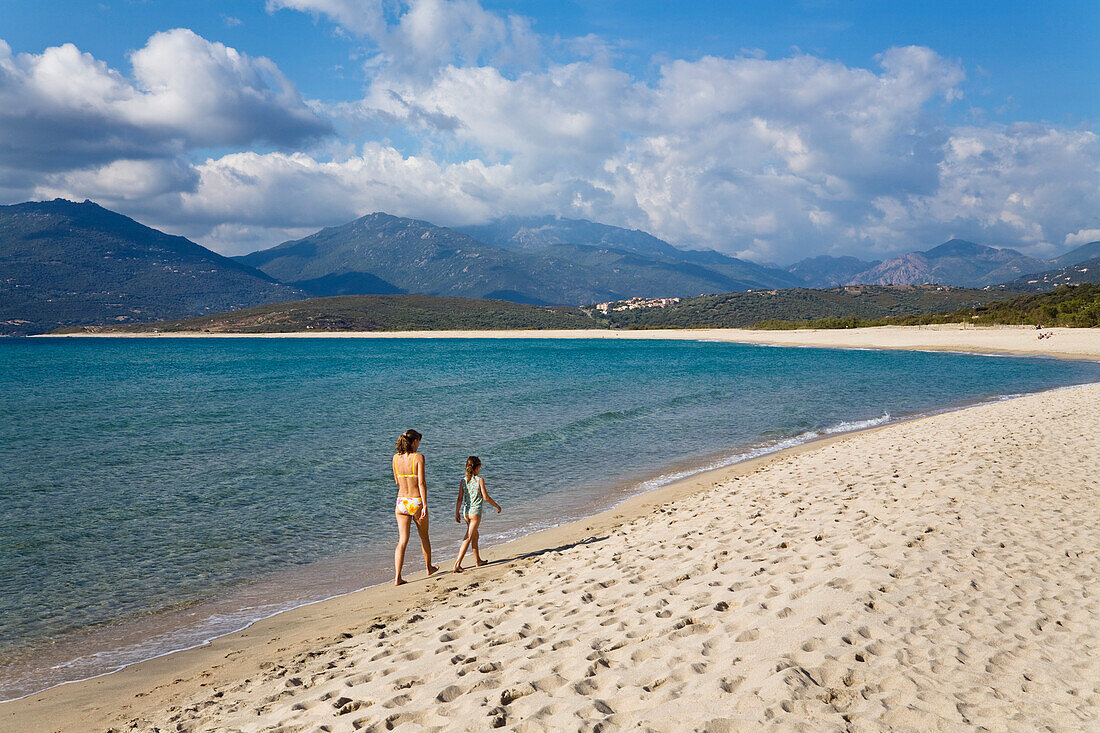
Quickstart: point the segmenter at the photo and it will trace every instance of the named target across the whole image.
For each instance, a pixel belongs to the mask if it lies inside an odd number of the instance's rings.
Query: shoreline
[[[1088,389],[1090,384],[1056,388],[1011,399],[990,400],[835,435],[821,435],[806,442],[733,464],[709,469],[626,498],[607,509],[590,516],[529,534],[487,549],[490,565],[460,577],[445,571],[428,580],[421,571],[409,575],[410,583],[400,588],[382,584],[299,606],[253,622],[243,629],[187,649],[170,652],[97,677],[66,683],[0,704],[0,720],[15,724],[19,730],[76,730],[94,720],[107,727],[109,718],[129,709],[166,710],[185,689],[184,681],[202,679],[199,688],[224,684],[260,666],[275,644],[284,649],[306,649],[336,634],[354,634],[396,622],[405,614],[416,614],[489,581],[496,580],[539,557],[596,542],[620,527],[691,496],[757,473],[801,455],[821,451],[835,444],[862,440],[877,433],[946,416],[958,415],[995,405],[1072,390]]]
[[[614,510],[634,499],[656,491],[711,474],[716,475],[753,461],[762,460],[823,441],[837,439],[888,426],[1024,395],[996,395],[988,398],[897,418],[885,414],[881,417],[852,422],[842,422],[782,439],[751,444],[701,457],[697,460],[681,461],[647,471],[644,476],[621,480],[599,499],[592,500],[590,513],[570,516],[555,524],[543,524],[484,533],[481,539],[491,541],[505,537],[499,544],[487,546],[494,550],[544,532],[550,532]],[[222,631],[212,631],[200,641],[164,651],[133,661],[122,663],[112,669],[76,679],[56,683],[12,698],[0,699],[0,705],[17,702],[68,685],[77,685],[121,672],[129,668],[164,657],[201,648],[223,637],[243,632],[257,623],[320,603],[324,603],[387,585],[389,579],[311,600],[301,601],[250,620],[238,627]],[[444,554],[454,554],[460,543],[456,541],[448,544],[433,543],[433,552],[442,549]],[[1066,385],[1043,390],[1034,394],[1073,388],[1080,385]],[[337,558],[328,558],[320,563],[329,567],[337,562]],[[204,601],[197,604],[201,607],[214,601]]]
[[[781,439],[754,443],[690,460],[679,461],[648,471],[644,476],[621,480],[601,499],[594,500],[589,514],[571,516],[555,524],[543,524],[483,534],[483,539],[491,541],[503,536],[508,538],[489,548],[505,547],[526,538],[563,528],[615,510],[634,499],[699,478],[714,476],[733,470],[742,465],[778,456],[826,441],[836,440],[892,426],[1016,398],[1074,389],[1083,385],[1071,384],[1025,393],[1000,394],[894,418],[887,413],[880,417],[851,422],[841,422]],[[120,664],[115,668],[76,679],[60,682],[11,698],[0,700],[0,705],[17,702],[68,685],[77,685],[121,672],[132,667],[164,657],[201,648],[223,637],[244,632],[257,623],[320,603],[324,603],[387,585],[387,580],[348,590],[340,590],[321,598],[301,601],[247,621],[235,628],[219,631],[211,631],[199,641]],[[445,545],[433,545],[433,549],[457,550],[458,542]],[[321,562],[327,566],[335,564],[336,558],[329,558]],[[212,603],[204,600],[200,606]]]
[[[395,620],[431,600],[424,598],[443,591],[448,594],[498,578],[522,560],[579,545],[591,540],[594,533],[605,532],[648,511],[758,470],[772,462],[905,423],[924,420],[935,415],[961,411],[993,402],[982,402],[836,434],[827,434],[727,465],[703,469],[660,486],[629,495],[602,511],[548,528],[539,529],[483,550],[486,555],[501,556],[471,574],[456,576],[440,562],[440,573],[428,578],[422,570],[405,574],[409,582],[398,589],[388,581],[297,606],[254,620],[246,626],[192,646],[166,652],[90,677],[62,683],[0,703],[0,721],[17,720],[20,730],[79,730],[75,725],[87,721],[86,714],[106,712],[93,705],[103,696],[126,696],[135,689],[153,684],[153,690],[174,684],[182,673],[167,660],[179,660],[179,668],[217,667],[217,659],[240,655],[259,645],[261,638],[270,637],[263,645],[288,637],[300,644],[307,643],[305,638],[296,638],[310,622],[327,621],[353,613],[365,613],[373,624]],[[67,721],[65,725],[36,728],[38,716],[51,721]],[[349,626],[342,621],[312,633],[335,633],[335,627]],[[71,719],[67,717],[72,705],[85,706]],[[1037,393],[1078,388],[1076,384]],[[37,710],[37,702],[54,708],[47,711]],[[142,691],[137,698],[151,694]]]
[[[973,326],[965,323],[919,326],[884,326],[850,329],[808,329],[788,330],[713,329],[608,330],[604,329],[552,330],[349,332],[227,333],[199,332],[147,333],[83,333],[35,335],[29,338],[260,338],[477,339],[680,339],[797,347],[940,351],[982,354],[1006,354],[1074,359],[1100,360],[1100,329],[1058,327],[1042,330],[1054,334],[1051,339],[1038,340],[1033,326]]]

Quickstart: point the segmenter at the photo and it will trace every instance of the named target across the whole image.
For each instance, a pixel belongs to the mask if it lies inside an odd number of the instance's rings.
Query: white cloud
[[[368,45],[366,90],[361,99],[332,104],[322,115],[304,101],[271,61],[249,58],[183,30],[158,35],[133,56],[132,79],[69,46],[19,58],[0,46],[0,132],[11,118],[6,101],[53,120],[51,134],[19,149],[53,163],[20,163],[0,138],[0,152],[10,164],[0,192],[36,185],[42,195],[95,196],[129,213],[229,252],[265,245],[378,210],[454,226],[508,214],[556,213],[642,228],[680,245],[705,246],[779,263],[824,252],[879,256],[933,245],[954,235],[1046,255],[1093,235],[1100,206],[1100,142],[1093,132],[1036,124],[955,126],[945,123],[942,111],[960,99],[966,79],[961,64],[920,46],[886,49],[867,69],[803,53],[771,60],[758,53],[663,62],[647,80],[624,73],[600,38],[549,41],[534,34],[525,19],[489,12],[473,0],[268,0],[268,10],[294,9],[325,16]],[[331,137],[321,146],[305,147],[299,142],[326,131],[325,116],[371,135]],[[196,145],[240,149],[199,162],[183,158]],[[262,139],[285,146],[283,152],[250,151]],[[552,46],[576,55],[559,61],[542,53]],[[57,148],[58,129],[70,136],[64,149]]]
[[[414,0],[392,3],[381,0],[268,0],[267,8],[270,13],[284,8],[326,16],[347,30],[369,41],[377,53],[368,64],[375,69],[385,69],[394,74],[427,76],[445,64],[475,65],[485,63],[510,66],[531,63],[538,54],[540,43],[526,19],[514,14],[502,16],[484,9],[477,0]]]
[[[133,76],[132,80],[71,44],[48,48],[42,53],[13,55],[7,43],[0,42],[0,167],[23,171],[63,171],[125,159],[149,159],[176,155],[194,146],[240,146],[262,143],[288,147],[327,133],[331,126],[306,104],[274,63],[264,57],[252,58],[219,43],[210,42],[183,28],[152,35],[147,44],[132,54]]]
[[[1095,241],[1100,241],[1100,229],[1081,229],[1076,232],[1066,235],[1062,245],[1068,247],[1075,247]]]
[[[1059,254],[1081,222],[1095,221],[1100,202],[1100,138],[1094,133],[1082,130],[1064,130],[1036,124],[955,128],[943,149],[936,189],[928,194],[892,197],[879,216],[868,217],[867,228],[873,238],[891,237],[929,241],[952,234],[998,245],[1006,245],[1026,249],[1038,257]]]

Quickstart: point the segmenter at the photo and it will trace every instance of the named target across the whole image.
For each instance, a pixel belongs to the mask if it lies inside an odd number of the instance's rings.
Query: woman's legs
[[[398,526],[399,537],[394,556],[395,568],[395,585],[400,585],[406,582],[402,577],[401,573],[406,547],[408,543],[410,535],[410,524],[412,520],[410,516],[399,513],[395,513]]]
[[[422,549],[427,571],[427,575],[431,575],[439,569],[431,564],[431,546],[429,536],[429,520],[426,514],[424,518],[416,523],[417,528],[421,543]]]
[[[467,515],[466,520],[468,527],[462,542],[459,553],[454,566],[454,572],[462,572],[461,562],[472,543],[475,547],[475,560],[477,564],[481,564],[478,558],[476,547],[476,542],[478,534],[477,530],[481,519],[480,515],[475,514]]]

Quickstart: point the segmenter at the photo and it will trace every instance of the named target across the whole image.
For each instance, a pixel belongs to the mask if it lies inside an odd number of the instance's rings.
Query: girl
[[[454,568],[455,573],[463,572],[461,564],[468,549],[472,547],[476,566],[485,565],[479,554],[478,539],[479,535],[478,530],[480,524],[483,501],[494,507],[499,514],[503,509],[488,495],[484,482],[480,477],[481,460],[475,456],[470,456],[466,463],[465,477],[460,484],[455,513],[456,522],[461,522],[463,517],[468,525]]]
[[[393,475],[399,490],[395,511],[399,532],[399,538],[395,553],[395,586],[406,583],[401,574],[405,552],[410,536],[410,524],[415,522],[419,534],[428,575],[432,575],[439,567],[431,565],[431,547],[428,532],[429,527],[426,495],[425,458],[418,450],[422,435],[411,429],[404,432],[397,441],[392,463]]]

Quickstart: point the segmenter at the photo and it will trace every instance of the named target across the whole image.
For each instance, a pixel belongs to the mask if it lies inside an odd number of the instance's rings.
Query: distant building
[[[678,303],[681,299],[677,297],[673,298],[641,298],[635,297],[627,300],[601,303],[596,304],[595,309],[605,314],[614,311],[630,310],[646,308],[663,307]]]

